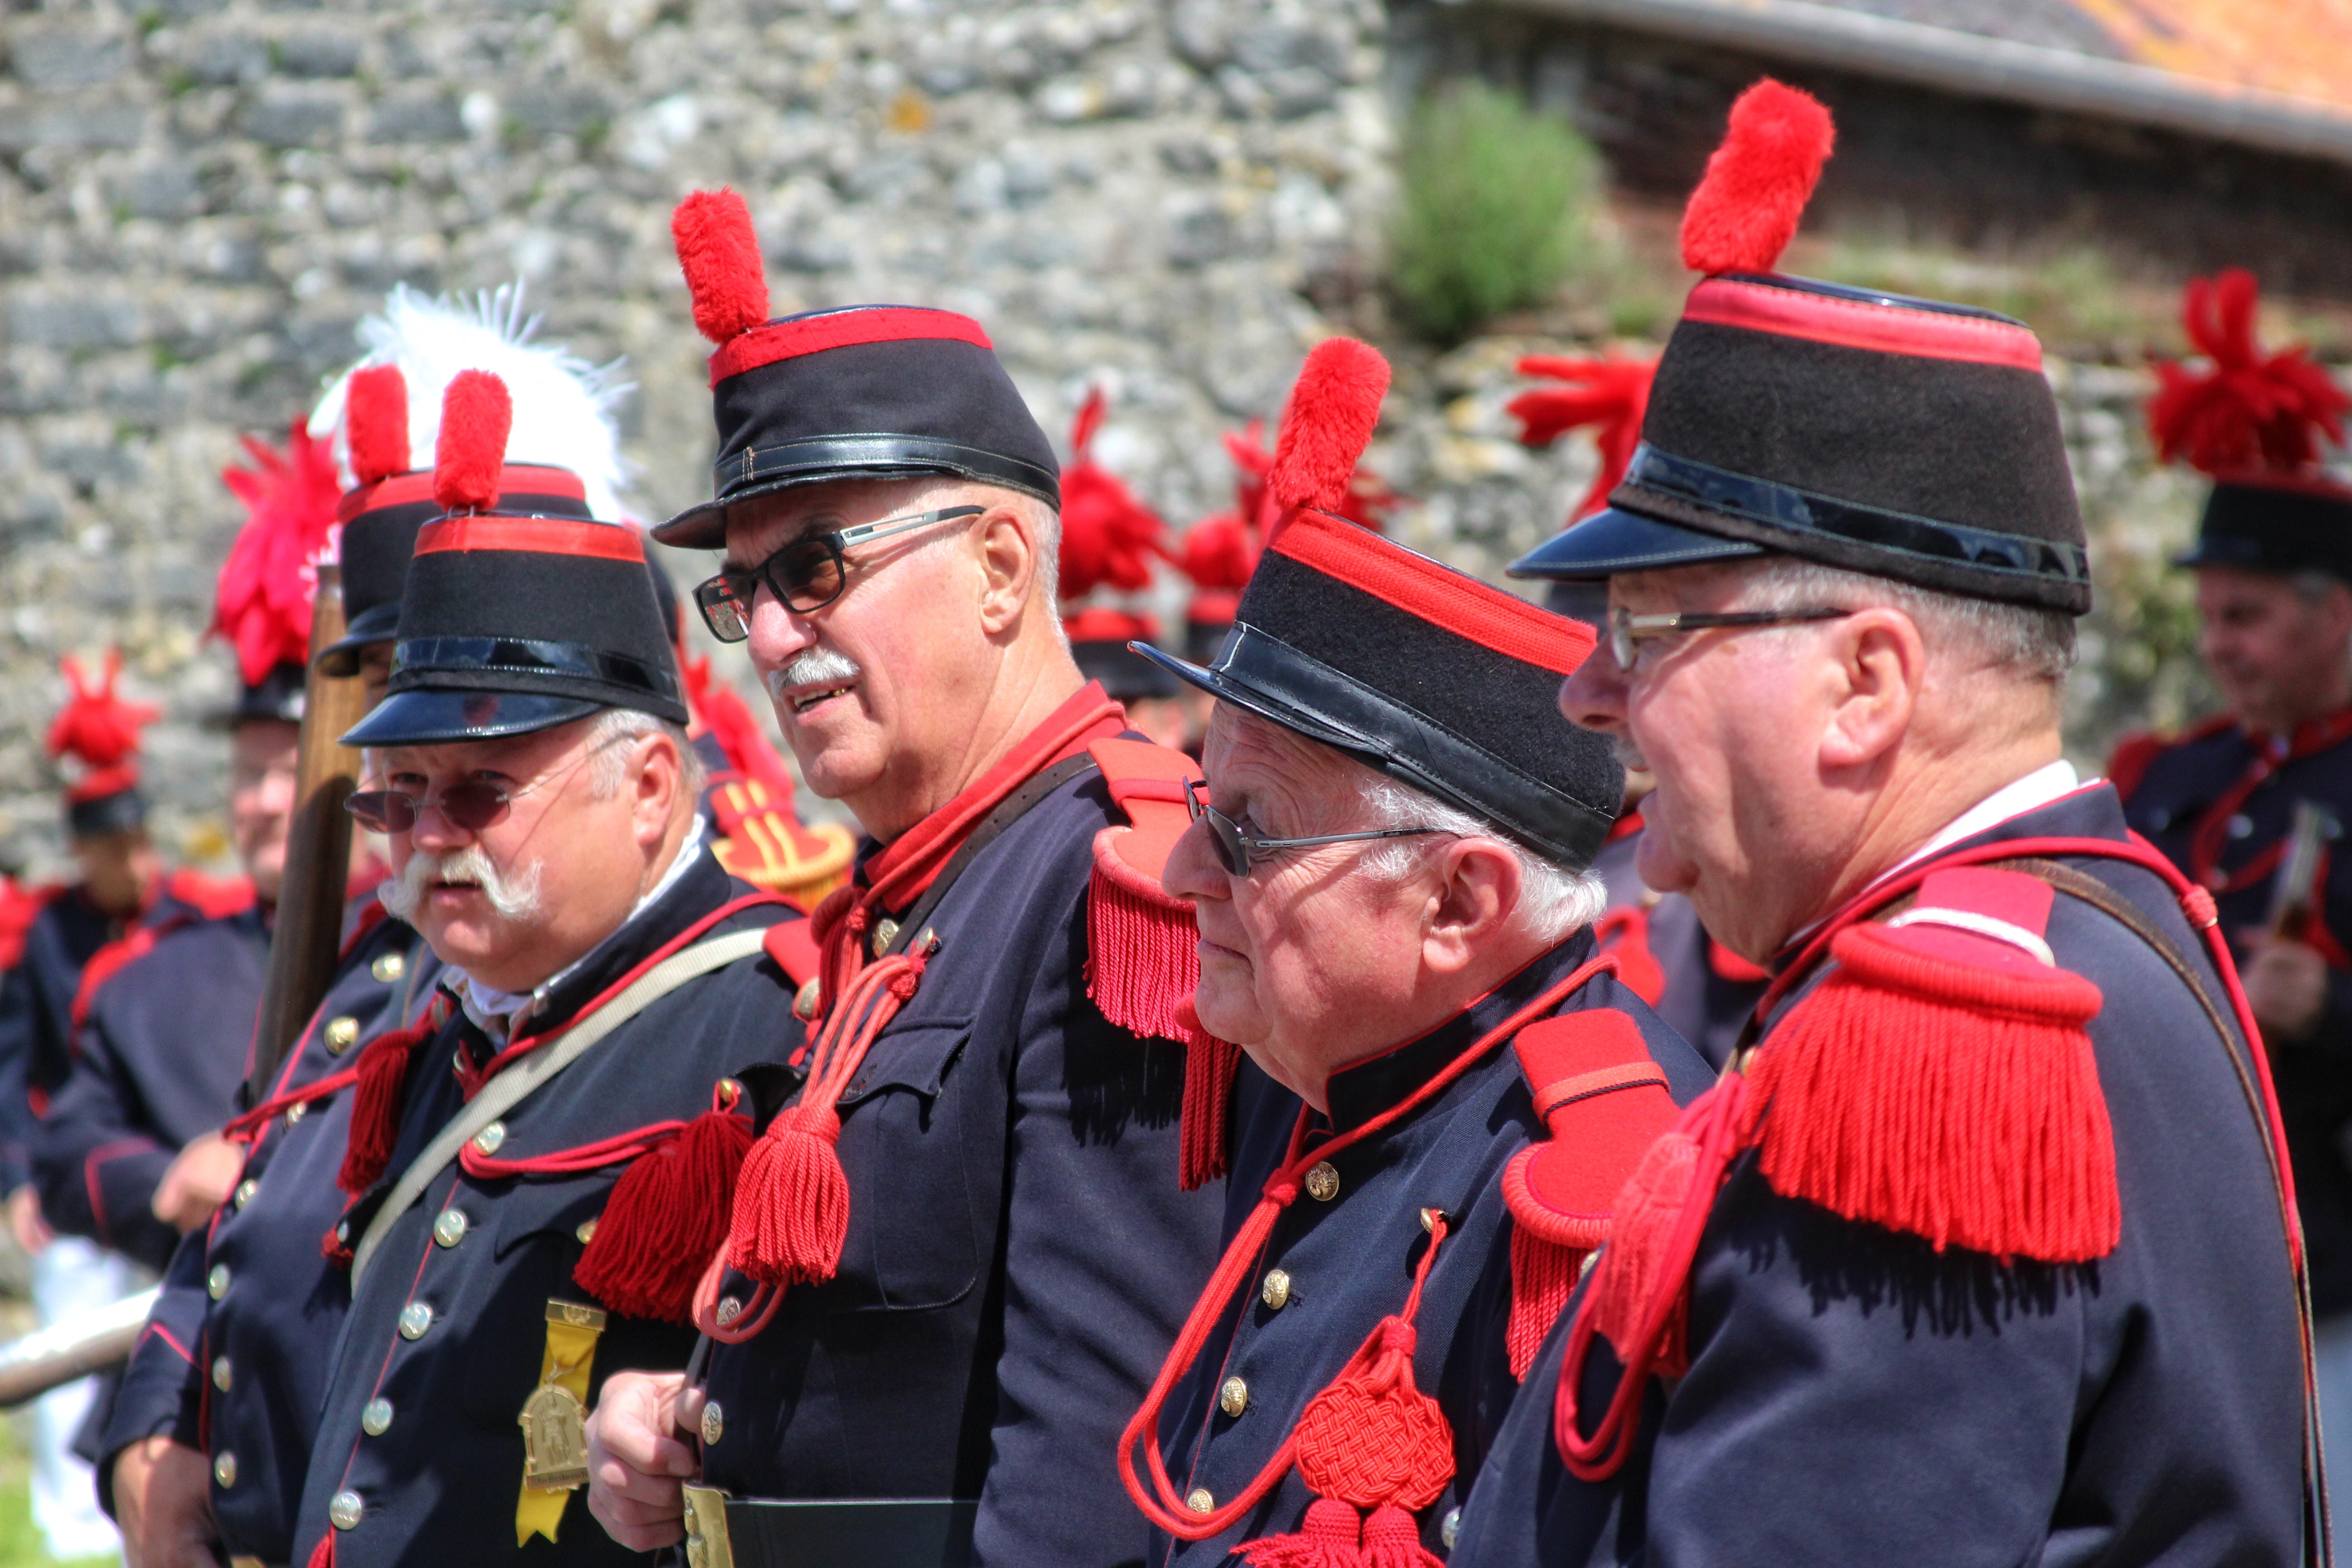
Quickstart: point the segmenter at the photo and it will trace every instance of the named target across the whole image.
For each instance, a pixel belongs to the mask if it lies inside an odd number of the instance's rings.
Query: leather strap
[[[709,939],[680,951],[650,970],[597,1010],[499,1073],[436,1137],[400,1176],[372,1219],[354,1250],[351,1276],[355,1295],[362,1274],[391,1227],[475,1134],[546,1083],[622,1024],[688,981],[762,952],[765,928]]]
[[[992,842],[1022,816],[1068,781],[1097,766],[1092,757],[1083,752],[1034,775],[1005,798],[974,829],[908,912],[885,953],[900,952],[924,930],[924,922],[936,909],[960,877]]]

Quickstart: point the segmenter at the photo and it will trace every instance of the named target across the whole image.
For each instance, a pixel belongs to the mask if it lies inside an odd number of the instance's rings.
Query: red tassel
[[[709,1260],[726,1239],[738,1176],[753,1138],[746,1117],[718,1110],[693,1119],[677,1138],[635,1160],[618,1179],[583,1257],[573,1270],[574,1280],[612,1309],[628,1316],[688,1322],[695,1286]]]
[[[455,375],[446,388],[436,447],[434,500],[448,512],[493,510],[498,503],[504,455],[512,420],[512,400],[505,383],[492,373],[465,369]]]
[[[1794,233],[1834,142],[1834,127],[1827,109],[1808,94],[1767,77],[1743,91],[1731,107],[1726,137],[1711,156],[1705,175],[1688,203],[1680,230],[1685,266],[1705,274],[1771,272]]]
[[[1233,1548],[1253,1568],[1364,1568],[1365,1559],[1360,1549],[1361,1527],[1357,1508],[1328,1498],[1318,1498],[1308,1506],[1301,1530],[1296,1533],[1262,1538]]]
[[[1362,1561],[1366,1568],[1444,1568],[1444,1562],[1422,1545],[1418,1526],[1412,1514],[1395,1505],[1385,1505],[1374,1510],[1364,1524]]]
[[[730,188],[711,192],[697,191],[685,197],[674,211],[671,225],[675,247],[689,289],[696,325],[708,340],[719,345],[766,322],[771,305],[758,239],[743,198]]]
[[[2098,988],[2084,978],[2021,958],[2015,969],[1959,961],[1912,941],[1929,927],[1857,926],[1839,934],[1831,948],[1839,966],[1772,1035],[1754,1061],[1745,1141],[1761,1144],[1761,1172],[1776,1191],[1946,1246],[2056,1263],[2089,1261],[2114,1250],[2121,1233],[2113,1135],[2085,1026],[2103,1003]],[[1944,942],[1996,945],[1986,938],[1938,931]]]
[[[407,390],[403,374],[397,363],[369,366],[353,373],[347,383],[344,420],[350,462],[358,483],[365,485],[410,469],[411,460]]]
[[[1279,435],[1268,489],[1275,501],[1284,507],[1336,510],[1347,500],[1357,463],[1372,437],[1391,374],[1386,360],[1367,344],[1336,336],[1323,341],[1309,353],[1295,386]]]
[[[845,1237],[849,1210],[849,1188],[836,1149],[841,1122],[833,1109],[794,1105],[782,1111],[743,1157],[732,1207],[730,1265],[755,1280],[776,1285],[824,1283],[836,1273]]]
[[[1585,1306],[1595,1331],[1611,1342],[1622,1359],[1631,1356],[1653,1301],[1662,1290],[1683,1295],[1686,1282],[1666,1258],[1687,1204],[1713,1204],[1714,1192],[1694,1192],[1700,1162],[1699,1141],[1679,1127],[1654,1142],[1616,1199],[1612,1219],[1612,1237],[1597,1266],[1597,1277]],[[1687,1370],[1686,1298],[1675,1306],[1653,1368],[1661,1377],[1678,1377]]]
[[[1243,1054],[1238,1047],[1195,1029],[1188,1043],[1180,1138],[1180,1186],[1189,1192],[1226,1175],[1230,1160],[1230,1111],[1234,1085]]]
[[[1402,1316],[1385,1317],[1346,1370],[1309,1403],[1296,1429],[1297,1465],[1301,1478],[1317,1493],[1366,1509],[1394,1502],[1412,1510],[1427,1507],[1440,1496],[1454,1474],[1453,1435],[1441,1407],[1415,1385],[1412,1363],[1417,1342],[1417,1331]]]
[[[308,1559],[306,1568],[333,1568],[335,1555],[334,1543],[336,1531],[331,1525],[327,1532],[321,1538]]]
[[[396,1144],[404,1104],[404,1088],[410,1059],[415,1048],[436,1032],[429,1022],[381,1035],[365,1047],[357,1062],[353,1105],[345,1154],[336,1182],[347,1194],[356,1197],[371,1190],[385,1173]]]
[[[1523,1379],[1575,1289],[1591,1248],[1565,1247],[1538,1236],[1527,1225],[1514,1225],[1511,1247],[1511,1306],[1507,1329],[1507,1348],[1514,1378]]]

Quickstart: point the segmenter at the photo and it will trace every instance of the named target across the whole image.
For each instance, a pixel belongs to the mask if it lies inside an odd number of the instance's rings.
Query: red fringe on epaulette
[[[739,1173],[754,1137],[748,1118],[719,1109],[695,1118],[676,1139],[634,1160],[618,1179],[572,1278],[578,1284],[621,1314],[684,1323],[688,1320],[695,1286],[709,1260],[726,1240]]]
[[[1653,1369],[1661,1376],[1677,1377],[1688,1369],[1685,1326],[1687,1310],[1686,1282],[1667,1256],[1687,1205],[1713,1205],[1714,1191],[1695,1191],[1700,1159],[1699,1142],[1679,1125],[1653,1144],[1616,1200],[1612,1217],[1612,1238],[1586,1307],[1595,1331],[1609,1341],[1622,1358],[1631,1358],[1652,1304],[1661,1292],[1671,1291],[1677,1297]]]
[[[1525,1225],[1514,1225],[1510,1254],[1511,1302],[1507,1329],[1507,1348],[1514,1378],[1523,1379],[1574,1290],[1591,1250],[1564,1247],[1541,1237]]]
[[[1842,1215],[2005,1258],[2084,1263],[2112,1252],[2121,1235],[2113,1134],[2086,1026],[2103,1004],[2096,985],[2059,969],[2036,976],[1951,962],[1904,947],[1884,927],[1855,926],[1837,935],[1831,950],[1838,964],[1755,1057],[1740,1142],[1761,1146],[1761,1172],[1776,1192],[1809,1200]]]
[[[409,1064],[415,1049],[436,1032],[429,1022],[386,1033],[371,1042],[357,1059],[353,1105],[345,1153],[336,1183],[344,1193],[355,1197],[372,1189],[387,1169],[399,1134]]]

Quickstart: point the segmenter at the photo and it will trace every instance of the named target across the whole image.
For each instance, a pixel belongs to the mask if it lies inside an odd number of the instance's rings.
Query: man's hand
[[[677,1435],[682,1416],[699,1421],[701,1390],[685,1390],[683,1374],[621,1372],[609,1376],[587,1426],[590,1510],[616,1542],[632,1551],[646,1552],[678,1542],[684,1538],[682,1481],[696,1475],[700,1465],[698,1453]]]
[[[120,1449],[112,1479],[112,1492],[128,1568],[216,1568],[218,1560],[213,1549],[219,1538],[209,1506],[209,1467],[205,1455],[159,1434]]]
[[[163,1176],[150,1203],[156,1217],[185,1234],[206,1222],[232,1192],[244,1164],[245,1149],[216,1131],[201,1135],[184,1145]]]
[[[2248,1002],[2267,1039],[2274,1043],[2305,1040],[2315,1030],[2325,1014],[2328,1001],[2326,967],[2319,952],[2306,944],[2283,939],[2263,938],[2254,942],[2242,977]]]
[[[10,1228],[18,1245],[29,1255],[38,1255],[55,1239],[55,1233],[43,1217],[37,1189],[29,1183],[12,1191],[7,1200],[7,1218]]]

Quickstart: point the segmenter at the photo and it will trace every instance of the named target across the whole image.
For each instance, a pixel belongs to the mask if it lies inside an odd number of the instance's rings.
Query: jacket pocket
[[[982,1249],[966,1173],[967,1142],[976,1137],[1001,1139],[1001,1129],[981,1125],[987,1100],[969,1072],[957,1070],[973,1031],[970,1020],[894,1029],[878,1037],[838,1102],[843,1126],[839,1148],[850,1191],[850,1216],[836,1290],[842,1308],[854,1310],[905,1310],[943,1306],[961,1299],[976,1283]]]

